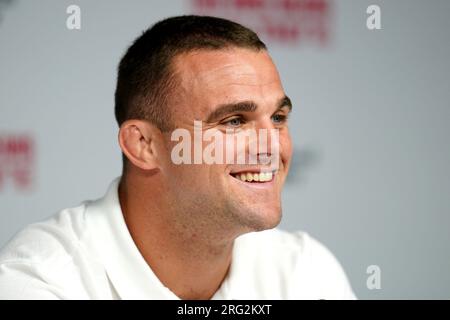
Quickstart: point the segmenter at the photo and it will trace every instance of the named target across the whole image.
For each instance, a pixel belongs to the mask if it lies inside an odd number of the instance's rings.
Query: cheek
[[[287,132],[287,130],[281,134],[280,133],[281,157],[283,161],[283,162],[288,163],[290,162],[292,155],[292,144],[291,137],[288,130]]]

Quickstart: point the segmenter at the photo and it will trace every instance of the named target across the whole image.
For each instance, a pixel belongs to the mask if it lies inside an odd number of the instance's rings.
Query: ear
[[[123,152],[129,160],[131,162],[137,167],[144,170],[150,170],[158,168],[157,154],[156,145],[157,145],[156,140],[159,136],[160,130],[150,123],[143,120],[134,120],[125,121],[120,128],[118,138],[120,146]]]

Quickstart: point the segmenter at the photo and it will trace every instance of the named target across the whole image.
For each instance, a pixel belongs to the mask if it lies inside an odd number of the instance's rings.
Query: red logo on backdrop
[[[12,182],[15,187],[22,190],[27,189],[31,186],[33,181],[34,161],[34,143],[32,138],[28,135],[8,134],[0,134],[0,191],[4,187],[7,182]]]
[[[229,19],[240,23],[254,30],[262,39],[277,42],[289,44],[298,44],[308,42],[315,43],[321,45],[327,44],[329,39],[331,7],[331,0],[191,0],[191,5],[195,14],[217,16]]]

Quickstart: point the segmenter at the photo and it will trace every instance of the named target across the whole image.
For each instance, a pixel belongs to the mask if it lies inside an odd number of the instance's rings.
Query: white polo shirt
[[[141,255],[128,230],[123,217],[118,198],[119,177],[111,183],[105,196],[95,201],[87,201],[76,207],[63,210],[47,221],[30,225],[16,235],[0,252],[0,299],[179,299],[174,293],[162,284]],[[325,247],[304,232],[290,233],[274,229],[266,231],[250,233],[237,238],[234,244],[232,262],[229,273],[212,299],[351,299],[355,298],[344,272],[337,260]]]

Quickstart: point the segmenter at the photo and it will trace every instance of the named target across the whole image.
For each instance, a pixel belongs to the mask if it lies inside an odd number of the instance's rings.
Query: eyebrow
[[[212,122],[229,114],[237,112],[254,112],[258,107],[256,103],[252,101],[243,101],[241,102],[222,104],[215,108],[208,116],[206,122]],[[277,104],[276,112],[285,107],[289,108],[289,112],[293,111],[292,110],[292,103],[289,97],[285,96],[279,100]]]

